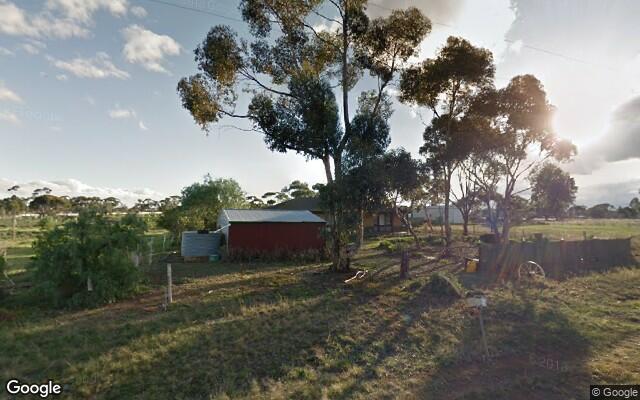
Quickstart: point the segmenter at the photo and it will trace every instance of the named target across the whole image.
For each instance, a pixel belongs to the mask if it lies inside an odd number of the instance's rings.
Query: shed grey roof
[[[260,209],[254,209],[250,210],[246,209],[225,209],[221,211],[226,215],[227,220],[231,223],[262,223],[266,222],[281,223],[325,223],[326,221],[307,210],[282,210]]]

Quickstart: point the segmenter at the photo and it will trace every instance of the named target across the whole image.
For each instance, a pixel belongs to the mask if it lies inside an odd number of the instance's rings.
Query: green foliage
[[[614,218],[616,215],[616,210],[614,206],[608,203],[601,203],[603,204],[598,204],[591,207],[587,210],[587,214],[589,217],[598,219],[603,218]]]
[[[223,117],[248,118],[263,135],[266,144],[272,151],[285,152],[293,151],[310,159],[322,159],[327,177],[328,208],[333,222],[333,256],[335,269],[342,269],[340,238],[346,236],[341,196],[345,191],[340,185],[346,169],[343,158],[360,125],[378,120],[366,117],[366,121],[353,120],[349,112],[349,93],[367,70],[377,81],[374,91],[368,92],[371,115],[387,119],[390,114],[384,113],[385,89],[410,57],[416,55],[421,40],[431,31],[430,21],[416,8],[393,11],[389,17],[370,20],[366,14],[367,0],[343,2],[316,0],[276,1],[271,0],[243,0],[240,4],[241,13],[252,35],[251,39],[241,39],[227,26],[214,26],[195,52],[199,73],[179,81],[178,90],[184,108],[189,111],[198,125],[206,131]],[[236,112],[237,90],[244,90],[253,94],[246,113]],[[338,27],[320,31],[315,28],[318,15],[336,21]],[[339,112],[335,87],[340,87],[343,109]],[[252,198],[252,204],[259,206],[259,202]],[[278,35],[270,35],[273,29]]]
[[[212,179],[208,174],[202,183],[198,182],[184,188],[181,195],[179,206],[165,209],[158,221],[158,225],[172,232],[177,237],[182,231],[189,230],[211,229],[215,228],[220,211],[224,208],[245,208],[247,204],[244,193],[238,183],[232,179]]]
[[[578,189],[573,178],[569,174],[553,164],[549,163],[545,163],[540,169],[535,171],[530,177],[532,188],[531,201],[541,215],[545,217],[552,216],[558,218],[565,216],[568,208],[573,204]]]
[[[308,183],[299,181],[300,180],[295,180],[287,186],[282,189],[282,192],[287,193],[292,199],[313,197],[317,195],[315,191],[309,187]]]
[[[143,243],[143,237],[146,227],[142,220],[133,215],[128,215],[117,221],[109,219],[106,215],[90,211],[82,211],[76,220],[70,221],[43,234],[33,245],[35,256],[33,262],[35,273],[36,289],[42,298],[49,300],[56,305],[94,305],[114,301],[129,295],[137,289],[140,275],[129,254]],[[93,290],[88,292],[88,280],[92,282]]]
[[[68,199],[48,194],[44,194],[33,198],[29,204],[28,208],[32,211],[42,215],[48,214],[52,214],[63,211],[68,211],[71,207],[71,203]]]
[[[27,206],[26,201],[14,195],[8,198],[0,199],[0,213],[5,214],[9,214],[14,215],[22,213],[27,210]]]
[[[438,272],[432,275],[426,285],[427,291],[430,295],[442,300],[449,300],[462,298],[465,290],[456,277],[450,274]]]
[[[4,275],[6,267],[6,261],[3,255],[0,255],[0,275]]]

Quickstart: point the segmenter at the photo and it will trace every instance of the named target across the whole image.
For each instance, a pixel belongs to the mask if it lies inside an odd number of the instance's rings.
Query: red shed
[[[326,224],[326,221],[307,210],[251,210],[223,209],[218,219],[218,224],[225,236],[226,240],[227,250],[236,250],[252,252],[289,251],[323,250],[324,242],[322,232]]]

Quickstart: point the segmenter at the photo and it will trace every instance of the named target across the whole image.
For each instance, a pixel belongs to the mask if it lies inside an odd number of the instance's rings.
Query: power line
[[[576,62],[595,67],[605,68],[613,71],[617,70],[605,65],[601,65],[595,64],[585,60],[570,56],[557,52],[534,46],[522,43],[522,47],[550,55],[562,58],[571,61]],[[459,29],[452,25],[431,20],[434,25],[438,25],[457,30]],[[393,11],[393,9],[389,8],[370,1],[367,3],[375,7],[389,11]],[[516,41],[505,38],[502,39],[505,43],[514,44],[518,41]]]
[[[543,48],[522,43],[521,47],[549,55],[565,59],[566,60],[579,63],[590,66],[608,69],[612,71],[617,71],[614,68],[604,65],[595,64],[585,60],[563,54],[559,52],[548,50]],[[161,0],[145,0],[147,1],[193,12],[209,15],[236,22],[244,22],[243,20],[199,8],[186,6]],[[435,25],[443,26],[451,29],[458,30],[458,28],[453,25],[432,20],[431,22]],[[368,2],[368,4],[381,9],[389,11],[393,11],[393,9],[386,7],[374,2]],[[518,42],[503,37],[503,41],[512,45]],[[196,5],[199,0],[195,0]]]
[[[237,18],[231,17],[221,14],[216,13],[206,10],[199,8],[185,6],[161,0],[147,0],[147,1],[177,8],[190,11],[209,15],[228,20],[238,22],[243,22],[243,20]],[[195,0],[196,4],[198,3],[198,0]]]

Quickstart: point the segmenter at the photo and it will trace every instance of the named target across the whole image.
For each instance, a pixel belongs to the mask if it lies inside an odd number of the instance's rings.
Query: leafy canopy
[[[574,203],[577,190],[578,189],[573,178],[557,166],[551,163],[545,163],[542,167],[535,171],[530,177],[532,188],[531,200],[533,204],[537,209],[539,213],[546,217],[551,216],[559,218],[565,215],[569,207]]]
[[[34,244],[35,257],[33,263],[38,290],[44,298],[49,299],[57,305],[92,305],[115,301],[124,297],[136,290],[141,275],[131,260],[130,253],[143,243],[143,235],[146,229],[145,223],[134,215],[128,215],[119,220],[111,219],[104,214],[89,210],[81,212],[76,220],[72,220],[45,233]],[[93,290],[88,292],[88,279],[92,284]]]

